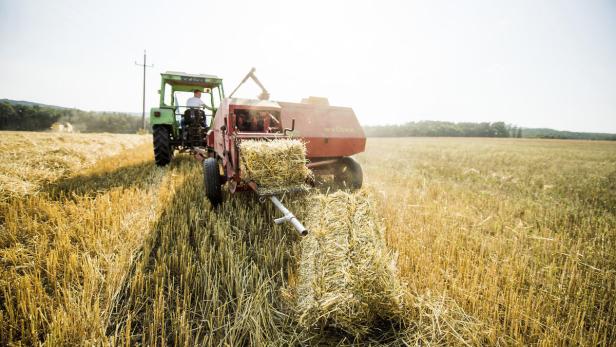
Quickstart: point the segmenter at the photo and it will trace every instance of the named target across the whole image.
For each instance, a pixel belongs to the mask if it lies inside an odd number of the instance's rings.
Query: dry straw
[[[295,287],[290,290],[294,297],[299,324],[307,328],[328,326],[337,328],[357,337],[374,332],[373,328],[378,328],[377,322],[388,321],[401,321],[405,312],[403,302],[404,292],[398,279],[394,258],[385,245],[383,230],[375,213],[374,207],[367,193],[355,193],[337,192],[330,195],[315,195],[309,199],[305,221],[311,233],[302,240]]]
[[[148,141],[148,137],[136,135],[104,134],[81,134],[10,132],[3,132],[0,138],[0,201],[4,201],[9,197],[17,197],[36,192],[43,185],[68,176],[95,163],[98,159],[114,155],[124,150],[135,147]]]
[[[272,141],[260,140],[244,140],[239,144],[240,154],[240,167],[242,179],[249,181],[254,181],[261,190],[265,192],[285,191],[294,188],[303,186],[310,174],[310,170],[306,166],[306,149],[305,145],[302,141],[294,139],[277,139]]]

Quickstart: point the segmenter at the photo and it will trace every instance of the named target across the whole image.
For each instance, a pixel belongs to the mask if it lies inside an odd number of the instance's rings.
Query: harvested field
[[[382,267],[397,259],[396,266],[383,272],[400,289],[380,298],[366,294],[366,300],[397,304],[376,312],[389,310],[396,319],[374,320],[379,331],[365,331],[360,324],[332,325],[333,317],[301,320],[302,310],[292,289],[300,283],[301,271],[307,271],[301,245],[326,236],[335,218],[310,219],[311,209],[323,211],[315,201],[285,201],[300,219],[325,229],[301,240],[289,226],[272,224],[278,212],[249,195],[228,196],[218,212],[213,212],[203,193],[201,165],[183,155],[165,169],[154,167],[149,137],[144,145],[131,146],[134,136],[117,136],[115,145],[129,148],[88,165],[41,179],[33,175],[36,194],[16,194],[4,190],[0,202],[0,345],[103,345],[296,345],[368,343],[398,345],[613,345],[616,341],[616,210],[616,144],[600,142],[455,139],[369,139],[367,152],[357,157],[364,169],[367,196],[349,197],[339,208],[357,207],[345,226],[378,224],[382,237],[371,239],[375,252],[382,250]],[[81,135],[74,140],[96,141],[101,135]],[[372,267],[360,257],[352,263]],[[28,155],[17,157],[28,168]],[[318,199],[343,199],[334,194]],[[358,213],[359,208],[368,208],[372,212]],[[12,146],[3,136],[3,146]]]
[[[398,264],[400,272],[412,293],[445,293],[470,315],[480,320],[490,330],[489,345],[614,345],[616,341],[616,204],[616,142],[508,139],[470,139],[418,138],[414,139],[370,139],[367,151],[359,157],[369,184],[378,194],[380,211],[386,225],[387,243],[399,253]]]

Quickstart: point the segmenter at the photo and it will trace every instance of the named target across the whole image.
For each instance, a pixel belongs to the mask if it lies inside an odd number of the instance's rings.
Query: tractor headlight
[[[155,117],[160,117],[161,113],[159,111],[155,111],[154,114]]]

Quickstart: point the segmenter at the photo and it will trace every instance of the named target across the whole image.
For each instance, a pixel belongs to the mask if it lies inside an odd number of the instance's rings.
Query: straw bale
[[[375,212],[375,207],[367,193],[355,193],[337,192],[330,195],[313,195],[308,202],[305,223],[311,233],[301,241],[300,252],[295,288],[291,288],[295,302],[295,308],[300,325],[306,328],[328,326],[335,327],[357,337],[372,332],[378,321],[401,321],[404,317],[403,299],[404,292],[398,278],[394,258],[386,248],[383,229]]]
[[[284,191],[292,188],[303,187],[311,172],[306,166],[306,146],[302,141],[295,139],[277,139],[273,140],[244,140],[239,144],[240,154],[240,168],[242,180],[250,181],[254,181],[261,190],[266,191]]]

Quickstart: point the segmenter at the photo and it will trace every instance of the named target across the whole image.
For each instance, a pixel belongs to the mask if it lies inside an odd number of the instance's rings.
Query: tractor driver
[[[192,92],[194,92],[194,96],[188,99],[186,105],[187,103],[187,107],[194,108],[200,108],[204,106],[206,104],[201,100],[201,96],[202,92],[200,90],[196,89]]]
[[[201,90],[197,89],[193,90],[194,96],[188,99],[186,103],[188,108],[205,108],[211,111],[215,110],[214,109],[214,108],[209,106],[202,101],[201,98],[201,94],[202,94]]]

